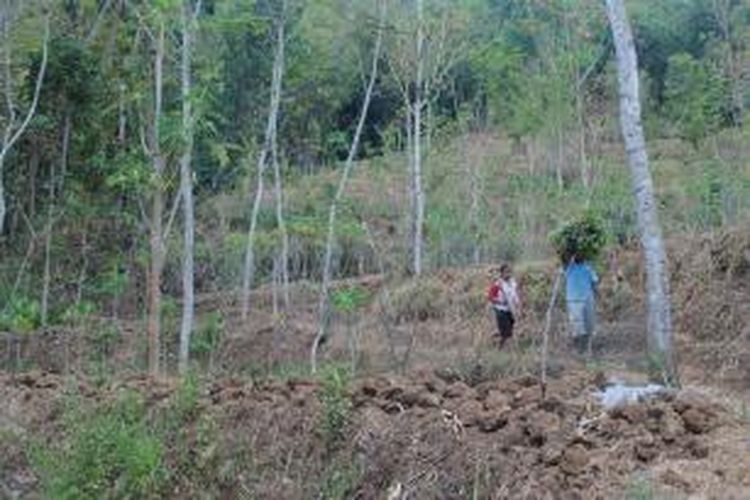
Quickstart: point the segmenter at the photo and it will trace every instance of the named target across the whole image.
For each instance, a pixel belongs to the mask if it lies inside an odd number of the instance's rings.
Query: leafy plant
[[[350,382],[350,375],[347,369],[335,366],[325,368],[322,375],[322,388],[318,395],[323,407],[323,412],[320,423],[321,432],[325,441],[329,447],[334,445],[344,437],[344,431],[349,419],[352,406],[347,390]]]
[[[349,460],[338,459],[333,461],[326,471],[320,496],[325,500],[342,500],[347,498],[351,498],[352,491],[356,484],[361,472],[358,466],[353,461]]]
[[[212,312],[205,317],[196,331],[191,340],[190,350],[193,355],[209,355],[215,352],[219,346],[224,333],[225,324],[223,316],[218,312]]]
[[[0,329],[10,330],[12,332],[24,334],[34,330],[41,324],[41,315],[38,301],[25,297],[17,297],[11,299],[0,313]]]
[[[355,286],[338,289],[332,295],[332,303],[335,309],[342,312],[350,313],[368,303],[372,295],[365,288]]]

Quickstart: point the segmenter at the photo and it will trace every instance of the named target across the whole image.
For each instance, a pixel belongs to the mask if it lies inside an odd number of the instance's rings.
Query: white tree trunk
[[[16,128],[16,123],[15,105],[13,101],[11,70],[10,42],[9,37],[9,13],[5,11],[2,23],[2,31],[5,56],[5,98],[9,116],[6,117],[6,124],[2,140],[2,145],[0,149],[0,237],[4,231],[4,223],[7,212],[7,204],[5,195],[3,175],[4,171],[5,159],[13,146],[25,132],[36,112],[48,61],[48,49],[50,32],[49,25],[49,17],[45,15],[45,24],[42,48],[42,59],[36,80],[32,100],[25,117],[21,124]]]
[[[257,167],[257,183],[255,199],[253,204],[246,248],[241,301],[241,319],[246,320],[249,312],[250,292],[254,280],[255,268],[255,255],[254,241],[264,186],[263,182],[269,151],[272,147],[273,137],[276,132],[278,120],[278,113],[281,94],[283,54],[283,46],[277,46],[276,55],[273,63],[269,111],[263,146],[259,155]],[[281,35],[283,36],[282,20],[277,28],[282,31]]]
[[[641,119],[636,52],[631,30],[622,0],[606,0],[607,12],[615,43],[620,93],[620,114],[623,137],[630,165],[633,189],[636,203],[639,231],[645,260],[647,276],[648,334],[650,354],[661,370],[664,382],[671,385],[678,383],[672,343],[672,325],[667,262],[653,189]]]
[[[165,247],[163,237],[163,218],[164,206],[163,179],[166,166],[166,159],[160,149],[160,128],[159,124],[162,117],[163,95],[163,65],[165,54],[165,27],[163,19],[160,23],[155,49],[154,62],[154,114],[151,126],[150,151],[154,172],[155,187],[153,188],[149,240],[151,258],[148,279],[148,305],[147,326],[148,348],[148,363],[149,373],[153,376],[159,376],[160,360],[161,306],[162,299],[161,283],[165,257]]]
[[[423,0],[417,0],[417,35],[416,46],[417,68],[414,103],[413,166],[412,194],[414,209],[413,248],[413,273],[418,276],[422,271],[424,209],[425,203],[422,185],[422,168],[421,137],[423,98],[423,63],[424,53]]]
[[[191,167],[194,136],[194,118],[190,100],[192,87],[191,77],[192,37],[195,22],[198,14],[199,4],[194,13],[190,5],[192,0],[185,0],[182,10],[181,84],[182,90],[182,120],[184,148],[180,161],[180,187],[183,211],[183,257],[182,268],[183,302],[178,363],[179,373],[185,374],[188,368],[190,340],[194,323],[194,250],[195,230],[193,188],[193,172]]]
[[[336,192],[329,209],[325,256],[324,255],[322,282],[319,301],[318,316],[318,331],[312,346],[310,356],[311,371],[315,374],[317,367],[317,354],[321,341],[325,338],[327,318],[329,313],[329,291],[331,279],[331,266],[334,240],[335,236],[335,227],[338,205],[347,185],[348,179],[354,164],[354,160],[358,150],[361,134],[366,120],[377,75],[385,21],[387,9],[387,0],[380,0],[380,18],[377,36],[373,52],[371,71],[357,125],[341,175]]]
[[[289,240],[284,217],[283,204],[283,189],[278,147],[278,123],[275,123],[271,139],[271,154],[274,173],[274,186],[276,205],[276,218],[281,240],[281,250],[279,271],[285,310],[289,309],[290,305],[289,290],[289,273],[288,268]],[[276,56],[278,68],[278,98],[280,102],[281,91],[281,84],[283,80],[283,73],[285,53],[285,13],[282,13],[277,32],[277,47]]]

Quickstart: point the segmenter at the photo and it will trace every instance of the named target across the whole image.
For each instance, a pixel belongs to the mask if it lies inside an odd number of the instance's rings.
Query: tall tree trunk
[[[271,138],[271,154],[274,173],[274,187],[276,203],[276,218],[281,240],[281,252],[279,266],[279,273],[285,310],[289,309],[290,305],[289,290],[289,240],[284,217],[283,206],[283,190],[277,138],[278,134],[278,123],[275,123]],[[283,73],[285,53],[285,3],[284,3],[277,33],[277,49],[276,56],[279,74],[278,79],[280,88],[283,77]],[[281,87],[278,91],[280,101]]]
[[[255,264],[254,240],[257,227],[257,221],[263,194],[263,178],[267,164],[267,157],[272,146],[273,136],[276,132],[278,120],[278,112],[280,103],[283,65],[283,44],[279,47],[277,43],[276,55],[273,66],[269,111],[263,146],[259,155],[257,167],[257,184],[255,198],[252,209],[250,225],[248,235],[243,274],[241,318],[246,321],[249,312],[250,292],[254,278]],[[276,29],[282,31],[281,35],[283,39],[283,20]]]
[[[423,0],[417,0],[417,35],[416,46],[417,68],[414,103],[413,166],[412,197],[414,201],[413,255],[412,271],[416,275],[420,275],[422,271],[424,208],[425,203],[422,185],[422,168],[421,138],[423,98],[423,63],[424,51]]]
[[[153,376],[158,376],[160,368],[161,305],[162,299],[161,282],[165,256],[163,228],[164,196],[164,173],[166,166],[166,159],[161,151],[160,142],[160,121],[162,117],[163,93],[163,65],[165,53],[165,23],[161,19],[156,42],[154,64],[154,114],[151,126],[151,153],[154,172],[154,185],[152,192],[150,223],[150,236],[149,241],[151,257],[148,282],[148,312],[147,325],[148,347],[148,365],[149,373]]]
[[[47,325],[49,306],[49,296],[52,276],[51,269],[51,247],[57,208],[56,206],[57,198],[63,191],[64,181],[66,174],[70,140],[72,129],[72,122],[71,111],[66,111],[63,121],[61,154],[60,163],[60,171],[58,175],[53,165],[50,170],[50,180],[48,217],[45,235],[44,260],[41,307],[41,322],[43,326]]]
[[[164,204],[161,184],[163,180],[161,173],[164,169],[160,159],[156,161],[161,165],[156,167],[157,172],[155,181],[158,185],[154,190],[152,198],[149,245],[151,255],[148,284],[148,315],[147,324],[148,346],[148,363],[149,373],[153,376],[158,376],[160,368],[160,344],[161,322],[161,309],[162,299],[161,282],[165,256],[162,227]]]
[[[328,224],[326,242],[326,248],[323,265],[322,281],[318,311],[318,331],[313,343],[310,355],[311,371],[315,374],[317,367],[317,353],[321,342],[325,337],[326,332],[325,328],[329,312],[329,291],[331,279],[331,266],[338,204],[346,188],[349,176],[354,165],[354,160],[357,153],[362,132],[367,116],[377,75],[385,21],[387,9],[387,0],[380,0],[380,19],[376,41],[373,51],[371,70],[362,106],[355,131],[334,198],[331,203],[329,210]]]
[[[673,350],[671,312],[667,262],[648,163],[648,159],[641,119],[636,53],[631,30],[622,0],[606,0],[607,12],[615,43],[620,93],[620,115],[622,131],[629,160],[634,194],[636,203],[640,237],[645,259],[647,278],[648,330],[649,350],[654,362],[658,365],[665,384],[674,385],[678,382]]]
[[[191,67],[192,35],[198,11],[193,12],[191,6],[191,0],[185,0],[182,9],[181,83],[182,92],[182,122],[184,142],[184,148],[180,161],[180,184],[183,212],[183,257],[182,268],[183,302],[178,361],[178,367],[180,374],[185,374],[188,368],[190,340],[193,329],[194,319],[194,250],[195,230],[193,188],[193,172],[191,167],[194,136],[194,118],[191,103]],[[196,9],[201,8],[199,3]]]

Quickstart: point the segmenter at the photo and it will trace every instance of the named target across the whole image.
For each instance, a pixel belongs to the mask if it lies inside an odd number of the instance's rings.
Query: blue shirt
[[[595,287],[598,282],[598,278],[592,267],[586,263],[572,263],[567,268],[565,273],[566,277],[566,298],[568,302],[579,302],[593,300]]]

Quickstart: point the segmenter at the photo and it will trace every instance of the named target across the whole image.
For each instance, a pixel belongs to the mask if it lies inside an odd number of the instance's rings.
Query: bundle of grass
[[[598,257],[606,243],[606,235],[602,221],[595,214],[587,213],[582,216],[569,222],[552,234],[551,241],[562,263],[566,264],[575,259],[590,261],[594,260]]]

